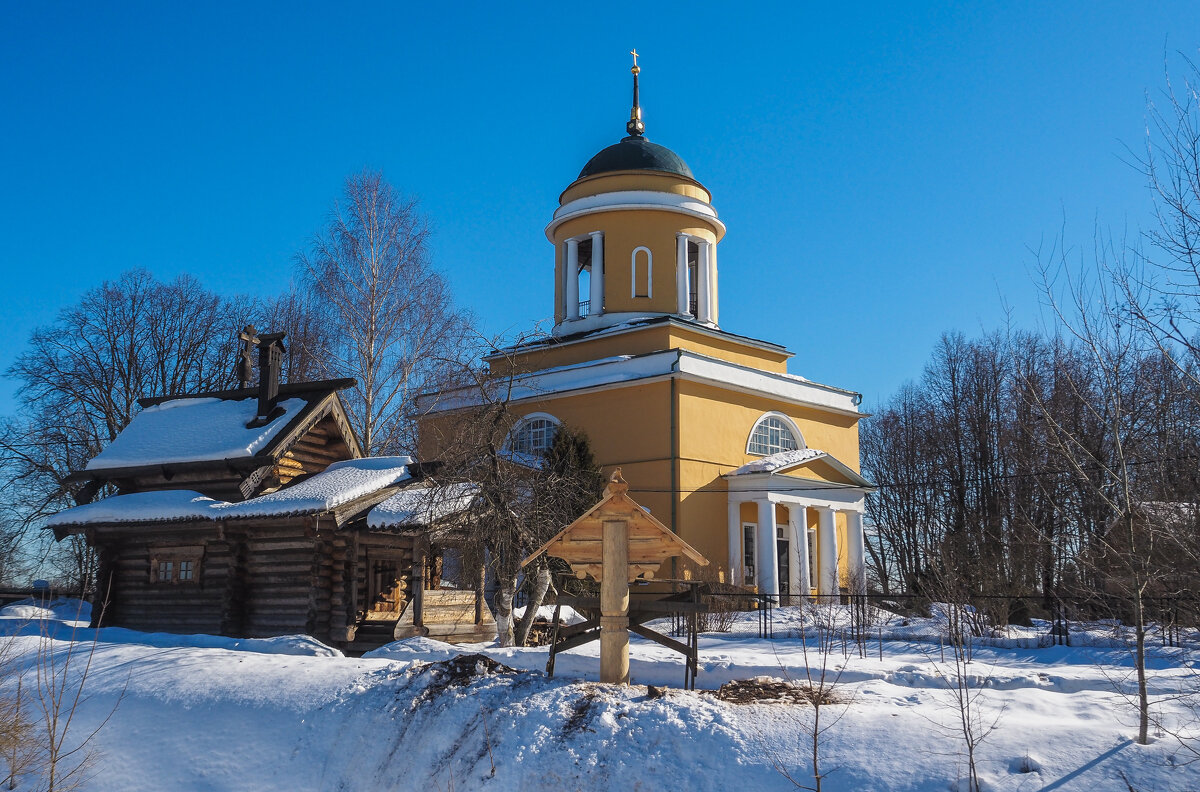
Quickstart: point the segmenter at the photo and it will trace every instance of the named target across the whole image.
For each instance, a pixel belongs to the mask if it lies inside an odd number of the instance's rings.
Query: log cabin
[[[434,528],[471,504],[468,490],[435,499],[421,466],[408,457],[365,458],[338,393],[356,383],[346,379],[279,384],[283,334],[257,335],[248,327],[241,336],[259,347],[259,384],[250,388],[245,364],[238,389],[142,399],[142,409],[121,433],[82,470],[72,474],[78,505],[51,517],[47,524],[58,539],[81,534],[99,557],[93,626],[115,625],[143,631],[261,637],[303,633],[355,654],[408,635],[488,637],[490,613],[480,613],[475,592],[450,591],[425,597],[425,590],[441,591],[440,550]],[[427,599],[437,608],[450,601],[456,626],[449,636],[427,626],[423,611]]]

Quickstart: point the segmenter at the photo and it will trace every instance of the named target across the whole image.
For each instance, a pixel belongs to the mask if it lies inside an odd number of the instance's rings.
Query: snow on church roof
[[[809,448],[780,452],[755,460],[740,467],[726,475],[741,475],[773,472],[827,456],[825,452]]]
[[[66,510],[50,517],[46,524],[50,527],[85,524],[230,519],[285,516],[326,512],[411,478],[407,467],[413,462],[410,457],[397,456],[349,460],[333,463],[325,470],[293,485],[240,503],[231,503],[212,499],[193,491],[181,490],[154,491],[119,495]]]
[[[279,402],[284,414],[264,426],[249,429],[245,425],[256,417],[258,403],[256,398],[231,400],[205,397],[175,399],[148,407],[137,414],[121,433],[99,454],[88,463],[85,469],[89,471],[182,462],[193,462],[252,457],[264,449],[269,443],[307,404],[306,400],[293,398]]]

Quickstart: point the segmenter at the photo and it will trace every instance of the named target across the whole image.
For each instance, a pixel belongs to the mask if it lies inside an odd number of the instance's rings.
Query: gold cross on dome
[[[636,68],[637,62],[638,54],[636,50],[636,49],[630,51],[630,53],[633,57],[633,64]]]

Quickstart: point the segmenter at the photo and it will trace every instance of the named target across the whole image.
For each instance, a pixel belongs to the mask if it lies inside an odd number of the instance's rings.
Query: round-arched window
[[[753,428],[747,448],[747,453],[766,456],[785,451],[795,450],[802,447],[792,423],[781,416],[773,414],[768,414],[759,420]]]
[[[515,453],[540,456],[548,450],[558,429],[559,424],[552,417],[541,415],[536,415],[525,418],[513,428],[509,438],[509,448]]]

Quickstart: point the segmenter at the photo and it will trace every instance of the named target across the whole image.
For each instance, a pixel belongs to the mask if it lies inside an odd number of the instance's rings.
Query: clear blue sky
[[[4,287],[0,366],[8,366],[34,325],[50,321],[85,290],[134,266],[146,267],[164,279],[188,271],[222,292],[272,293],[287,285],[294,255],[321,224],[348,173],[378,167],[401,190],[419,196],[436,229],[435,255],[460,300],[493,332],[525,327],[552,314],[553,250],[542,234],[560,193],[594,152],[622,137],[629,104],[629,49],[640,51],[647,137],[678,152],[710,191],[729,232],[721,248],[721,321],[727,330],[784,343],[796,352],[792,372],[864,392],[868,406],[918,374],[942,330],[976,332],[1001,326],[1005,300],[1023,325],[1038,315],[1028,249],[1057,234],[1065,217],[1072,240],[1089,240],[1094,221],[1135,231],[1148,221],[1149,195],[1123,154],[1144,144],[1145,100],[1163,87],[1164,54],[1200,48],[1200,14],[1194,1],[1148,3],[799,4],[795,3],[411,4],[9,3],[0,30],[0,264]],[[0,414],[11,412],[12,383],[0,383]]]

